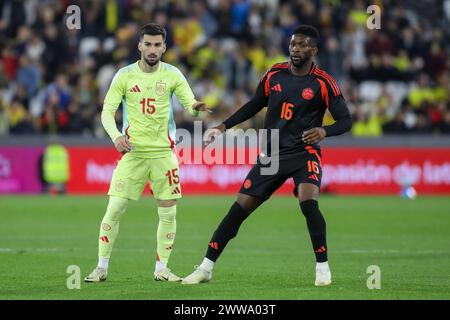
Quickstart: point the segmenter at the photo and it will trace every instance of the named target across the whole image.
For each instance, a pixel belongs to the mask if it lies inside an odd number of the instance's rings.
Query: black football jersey
[[[333,78],[313,63],[308,73],[302,76],[294,75],[290,70],[289,62],[274,64],[262,77],[253,98],[237,112],[224,122],[227,129],[251,117],[267,105],[267,111],[264,123],[264,130],[279,129],[279,144],[280,154],[294,153],[305,150],[302,140],[302,132],[315,127],[321,127],[325,112],[328,108],[334,119],[346,118],[351,119],[339,86]],[[328,136],[342,133],[329,131],[324,127]]]
[[[289,151],[285,149],[304,149],[302,138],[302,133],[307,130],[312,128],[321,126],[326,109],[336,105],[332,102],[338,97],[342,97],[341,91],[335,80],[322,70],[313,64],[307,75],[301,76],[297,76],[290,72],[288,62],[274,65],[262,78],[260,84],[264,90],[264,96],[267,102],[267,111],[264,126],[265,129],[279,129],[280,145],[280,150]]]

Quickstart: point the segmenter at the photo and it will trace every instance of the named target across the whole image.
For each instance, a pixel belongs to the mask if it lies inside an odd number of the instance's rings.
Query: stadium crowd
[[[450,0],[409,1],[405,0],[321,0],[204,0],[158,0],[151,1],[137,0],[70,1],[66,0],[3,0],[0,4],[0,135],[39,134],[81,134],[91,137],[106,137],[99,118],[103,100],[114,74],[118,69],[139,59],[137,47],[140,26],[152,21],[163,25],[168,31],[167,50],[162,60],[179,67],[188,79],[197,97],[206,102],[215,112],[203,118],[205,127],[210,127],[233,112],[249,99],[263,73],[274,63],[287,60],[290,35],[297,24],[311,24],[318,28],[321,38],[317,63],[338,81],[354,117],[353,136],[375,136],[386,134],[404,134],[415,133],[450,134]],[[381,29],[369,30],[366,25],[368,14],[366,10],[371,3],[381,7]],[[81,29],[68,29],[66,8],[73,3],[81,8]],[[193,129],[192,120],[175,100],[175,117],[178,127]],[[242,128],[262,125],[264,114],[259,115],[243,124]],[[120,125],[122,113],[118,112],[117,119]],[[333,121],[328,114],[324,122]]]

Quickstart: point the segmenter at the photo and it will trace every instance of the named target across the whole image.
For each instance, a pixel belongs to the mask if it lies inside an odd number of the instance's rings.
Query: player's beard
[[[149,65],[151,67],[155,66],[160,60],[161,59],[156,59],[152,61],[153,60],[146,59],[148,58],[143,57],[143,59],[147,65]]]
[[[310,56],[306,56],[302,59],[297,59],[299,60],[294,61],[292,56],[289,58],[291,59],[291,63],[297,68],[300,68],[304,66],[306,62],[308,62],[310,58]]]

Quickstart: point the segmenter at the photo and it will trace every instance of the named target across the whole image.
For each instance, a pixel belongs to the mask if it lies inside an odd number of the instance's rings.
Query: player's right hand
[[[117,150],[123,155],[132,150],[131,144],[125,136],[119,136],[119,137],[115,139],[114,143]]]
[[[224,124],[223,123],[215,127],[208,129],[205,133],[203,141],[205,147],[211,143],[219,136],[224,132],[226,128]]]

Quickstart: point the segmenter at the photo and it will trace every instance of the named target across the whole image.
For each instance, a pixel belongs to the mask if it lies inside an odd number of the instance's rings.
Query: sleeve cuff
[[[190,114],[194,117],[198,117],[200,112],[191,108],[190,110]]]
[[[111,137],[110,137],[113,143],[114,143],[117,138],[123,135],[121,133],[117,131],[117,133],[112,135]]]

